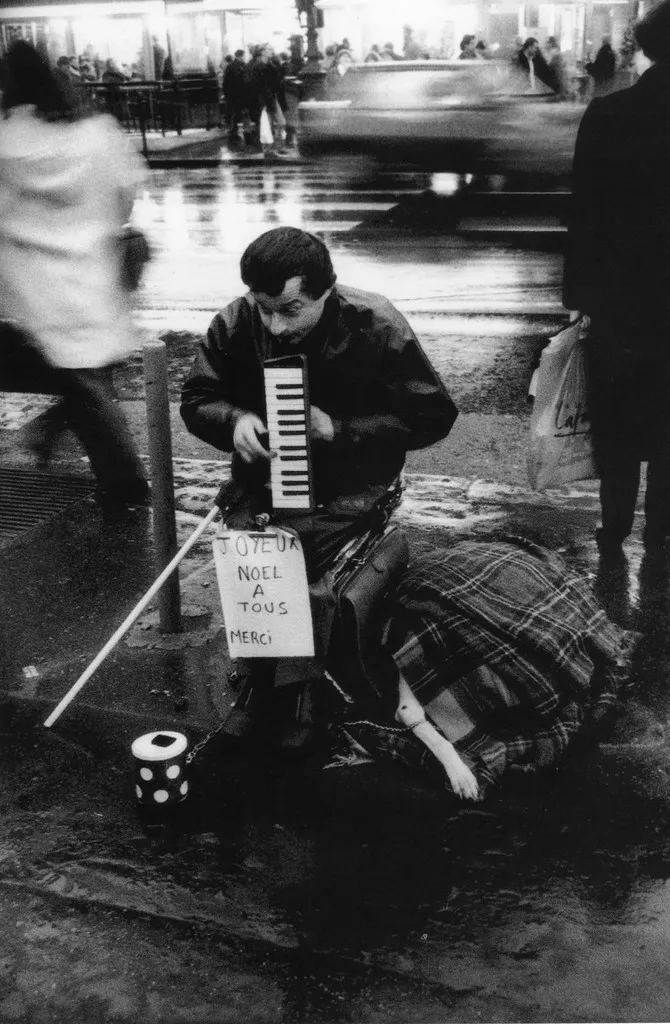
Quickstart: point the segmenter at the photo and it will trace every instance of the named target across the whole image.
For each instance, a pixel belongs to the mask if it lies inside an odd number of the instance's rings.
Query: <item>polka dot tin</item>
[[[182,733],[165,730],[145,734],[135,739],[131,746],[135,768],[135,793],[138,801],[144,806],[157,808],[168,807],[185,799],[189,790],[189,783],[185,775],[187,746],[187,739]]]

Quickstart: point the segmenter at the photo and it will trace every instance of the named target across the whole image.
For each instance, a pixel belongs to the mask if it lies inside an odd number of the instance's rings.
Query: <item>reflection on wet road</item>
[[[385,294],[404,311],[445,312],[535,311],[558,306],[561,258],[551,253],[515,251],[512,247],[483,245],[448,236],[418,237],[406,229],[354,238],[352,232],[359,225],[377,219],[404,197],[420,194],[431,183],[425,174],[384,172],[353,182],[337,171],[307,166],[222,166],[216,168],[155,170],[136,205],[136,220],[148,232],[155,251],[140,297],[142,323],[187,329],[202,325],[201,312],[212,312],[240,293],[239,258],[247,244],[265,230],[287,224],[318,233],[330,247],[340,281]]]

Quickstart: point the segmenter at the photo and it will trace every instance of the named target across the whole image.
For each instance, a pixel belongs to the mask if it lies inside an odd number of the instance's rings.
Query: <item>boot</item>
[[[263,676],[249,675],[244,680],[232,709],[221,729],[222,734],[241,745],[259,741],[266,737],[276,717],[276,709],[274,697],[273,680]]]
[[[326,680],[318,678],[298,687],[297,692],[292,692],[289,704],[289,714],[280,732],[278,741],[279,749],[285,753],[308,753],[324,742],[327,734],[327,722],[325,692]]]

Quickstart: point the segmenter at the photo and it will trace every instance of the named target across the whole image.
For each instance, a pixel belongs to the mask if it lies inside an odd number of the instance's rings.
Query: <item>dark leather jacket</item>
[[[389,484],[403,468],[406,450],[424,448],[447,436],[458,412],[404,317],[384,297],[338,285],[329,296],[319,323],[291,352],[303,352],[307,357],[310,403],[332,416],[336,434],[332,442],[315,442],[311,448],[316,501],[320,503],[365,491],[371,485]],[[233,430],[242,413],[252,411],[265,421],[263,360],[288,353],[265,329],[250,295],[234,300],[214,318],[183,388],[181,414],[190,432],[223,451],[233,451]],[[248,465],[233,455],[232,477],[248,486],[260,485],[267,479],[268,465],[263,461]]]

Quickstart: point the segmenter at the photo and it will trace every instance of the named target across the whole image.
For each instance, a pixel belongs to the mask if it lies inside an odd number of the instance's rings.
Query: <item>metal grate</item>
[[[58,476],[38,471],[13,468],[0,468],[0,546],[7,544],[17,537],[61,512],[71,504],[89,495],[95,487],[94,481],[73,477]]]

